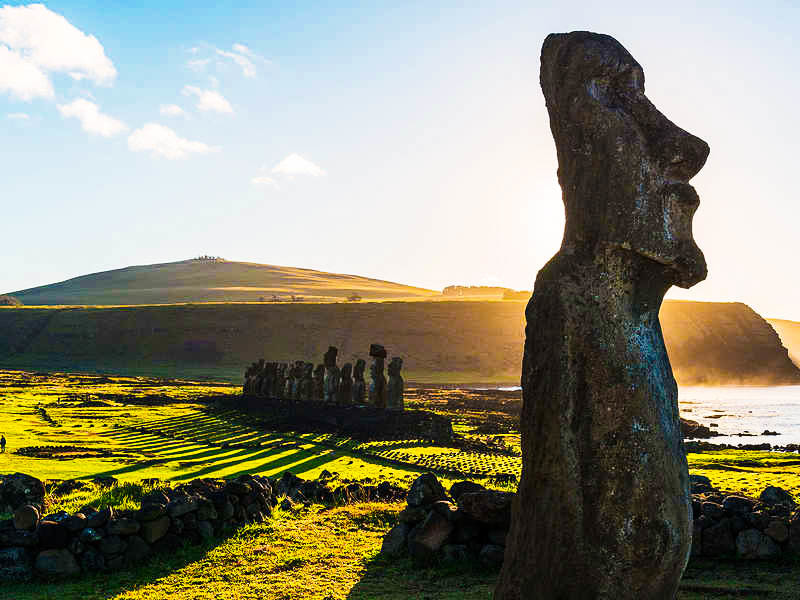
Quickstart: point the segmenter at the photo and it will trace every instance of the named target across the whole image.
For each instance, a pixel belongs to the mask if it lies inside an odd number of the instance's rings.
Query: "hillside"
[[[794,364],[800,367],[800,322],[796,322],[792,321],[775,319],[766,319],[779,335],[784,346],[788,349],[790,358],[793,360]]]
[[[339,347],[340,362],[366,356],[370,342],[383,343],[391,355],[403,356],[406,379],[422,382],[514,382],[518,380],[524,333],[524,302],[441,301],[435,302],[220,304],[93,308],[0,308],[0,367],[36,369],[87,370],[180,376],[205,376],[240,381],[245,365],[261,357],[279,362],[301,359],[320,362],[329,344]],[[737,303],[708,303],[667,301],[661,311],[666,341],[677,380],[682,384],[719,383],[800,383],[799,370],[793,366],[773,327],[746,305]]]
[[[54,305],[132,305],[198,302],[255,302],[272,299],[273,295],[282,300],[289,300],[292,295],[310,301],[327,301],[344,300],[355,293],[367,300],[423,297],[438,295],[435,291],[364,277],[331,273],[299,268],[231,261],[191,259],[185,261],[130,267],[86,275],[61,282],[9,293],[28,306]]]

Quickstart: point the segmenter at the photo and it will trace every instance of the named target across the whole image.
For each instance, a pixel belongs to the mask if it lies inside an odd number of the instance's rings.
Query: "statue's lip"
[[[683,204],[691,206],[695,208],[698,206],[700,201],[699,196],[695,188],[687,182],[675,180],[667,180],[667,181],[662,188],[667,195],[675,195],[678,200]]]

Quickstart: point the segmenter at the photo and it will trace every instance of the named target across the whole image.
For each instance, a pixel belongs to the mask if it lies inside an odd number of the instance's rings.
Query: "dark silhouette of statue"
[[[384,374],[385,361],[387,354],[383,346],[376,344],[371,344],[370,349],[370,356],[372,360],[370,367],[370,374],[371,380],[368,395],[370,404],[379,408],[386,408],[386,378]]]
[[[402,411],[404,408],[404,381],[401,375],[401,371],[403,363],[402,357],[393,357],[388,366],[388,380],[386,389],[387,407],[391,410],[397,410]]]
[[[352,363],[346,363],[341,367],[339,386],[337,393],[336,402],[339,405],[347,405],[351,404],[352,400],[353,379],[352,376]]]
[[[541,51],[541,81],[556,147],[566,222],[561,250],[540,270],[527,311],[526,341],[522,368],[523,404],[521,419],[523,469],[495,600],[673,599],[689,555],[691,540],[691,509],[687,464],[680,431],[676,387],[657,315],[664,295],[670,286],[690,287],[706,277],[706,263],[692,236],[692,218],[700,200],[688,181],[703,167],[709,151],[707,144],[673,124],[645,97],[643,69],[615,38],[587,32],[548,35]]]
[[[356,405],[363,405],[366,397],[366,383],[364,377],[364,373],[366,366],[366,362],[362,359],[357,359],[354,367],[353,374],[352,399],[352,403]]]

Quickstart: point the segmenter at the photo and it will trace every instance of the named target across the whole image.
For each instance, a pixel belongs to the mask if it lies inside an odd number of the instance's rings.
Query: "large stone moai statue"
[[[341,367],[339,385],[336,398],[336,404],[341,406],[348,405],[352,402],[353,379],[352,376],[352,363],[346,363]]]
[[[353,372],[352,399],[352,403],[356,405],[364,405],[366,394],[366,383],[364,378],[364,374],[366,366],[366,362],[362,359],[357,359]]]
[[[313,371],[313,383],[312,390],[313,388],[312,399],[315,401],[322,402],[324,398],[324,384],[325,368],[324,364],[318,364]]]
[[[305,369],[304,362],[299,360],[294,362],[294,364],[291,369],[291,375],[290,379],[291,385],[291,389],[290,398],[296,401],[301,400],[302,392],[302,382]]]
[[[687,466],[679,424],[677,391],[657,316],[664,294],[672,284],[687,288],[706,278],[706,263],[692,236],[692,218],[700,200],[688,181],[703,167],[709,151],[707,144],[673,124],[645,97],[643,69],[615,38],[587,32],[548,35],[541,54],[541,83],[555,141],[566,220],[561,250],[540,270],[526,311],[527,325],[522,371],[523,403],[521,418],[523,469],[495,600],[673,599],[689,555],[691,539],[691,508]]]
[[[302,368],[302,378],[300,387],[301,391],[299,399],[304,402],[310,402],[315,400],[316,382],[316,376],[313,363],[309,362],[304,362]]]
[[[276,375],[273,383],[272,396],[278,399],[284,399],[284,391],[286,379],[286,369],[287,367],[285,363],[278,363],[276,367]]]
[[[340,380],[340,371],[336,363],[338,351],[336,347],[330,346],[324,357],[324,381],[323,385],[324,391],[324,401],[327,405],[336,403]]]
[[[370,404],[379,408],[386,408],[386,379],[384,373],[384,368],[387,352],[383,346],[376,344],[371,344],[369,354],[372,359],[370,367],[370,373],[371,381],[369,387],[369,400]]]
[[[388,366],[388,381],[386,390],[387,404],[387,408],[391,410],[397,410],[402,411],[404,408],[404,381],[401,375],[401,371],[403,363],[402,357],[393,357]]]

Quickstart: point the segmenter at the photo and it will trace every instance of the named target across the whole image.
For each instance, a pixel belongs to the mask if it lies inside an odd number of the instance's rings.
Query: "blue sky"
[[[348,272],[434,288],[452,284],[494,284],[530,289],[538,269],[559,247],[563,222],[554,148],[538,81],[539,47],[548,32],[587,29],[615,35],[645,68],[648,97],[675,123],[706,140],[712,146],[708,164],[693,181],[701,197],[694,233],[709,262],[709,279],[691,290],[671,291],[670,297],[746,302],[766,316],[800,320],[800,292],[795,249],[800,211],[794,179],[800,135],[796,106],[800,85],[795,75],[800,53],[792,39],[800,24],[800,9],[788,2],[623,3],[562,1],[557,3],[511,2],[322,3],[54,2],[39,7],[14,3],[0,7],[0,194],[4,256],[0,270],[0,291],[12,291],[101,270],[214,254],[230,259]]]

